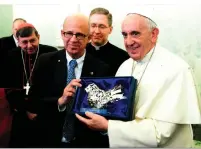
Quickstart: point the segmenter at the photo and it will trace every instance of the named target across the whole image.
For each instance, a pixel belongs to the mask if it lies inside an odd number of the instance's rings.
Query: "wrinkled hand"
[[[107,131],[108,127],[108,120],[101,116],[97,114],[95,114],[91,112],[87,112],[85,113],[86,115],[89,119],[83,117],[77,114],[76,115],[76,116],[80,121],[84,123],[91,129],[101,131]]]
[[[75,86],[76,87],[81,87],[82,85],[80,83],[81,80],[79,79],[73,79],[65,88],[63,92],[63,93],[62,97],[59,98],[58,103],[61,107],[62,105],[66,104],[70,99],[71,101],[72,97],[74,97],[76,90]]]
[[[29,119],[31,120],[35,120],[37,116],[37,114],[29,112],[28,110],[27,112],[26,112]]]

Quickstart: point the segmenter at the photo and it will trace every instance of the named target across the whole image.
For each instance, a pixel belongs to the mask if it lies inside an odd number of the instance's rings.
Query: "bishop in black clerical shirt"
[[[12,50],[8,52],[7,58],[4,62],[4,88],[6,88],[6,96],[8,100],[13,116],[11,135],[9,147],[38,147],[39,143],[37,140],[37,132],[39,131],[39,127],[37,127],[37,121],[33,119],[33,115],[30,114],[26,109],[26,102],[28,99],[26,93],[25,87],[30,86],[32,82],[32,73],[34,70],[35,65],[39,56],[44,53],[53,52],[58,50],[51,46],[39,44],[39,40],[40,36],[35,28],[32,24],[24,23],[18,30],[16,34],[18,39],[19,47]]]

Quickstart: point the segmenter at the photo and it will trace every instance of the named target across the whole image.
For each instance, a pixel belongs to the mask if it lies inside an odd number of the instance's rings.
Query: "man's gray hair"
[[[25,19],[21,18],[17,18],[15,19],[14,19],[13,23],[17,21],[22,21],[26,23],[27,21]]]
[[[147,23],[148,27],[150,30],[150,31],[154,29],[155,28],[157,28],[157,24],[153,21],[150,19],[146,17],[145,18],[145,19]]]
[[[157,28],[157,24],[151,19],[150,18],[145,16],[138,13],[128,13],[127,16],[130,15],[134,14],[138,15],[142,17],[146,20],[148,27],[150,30],[150,31],[154,29],[155,28]]]

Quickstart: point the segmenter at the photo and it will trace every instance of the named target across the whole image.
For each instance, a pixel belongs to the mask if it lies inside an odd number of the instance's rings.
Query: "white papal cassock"
[[[108,128],[108,132],[110,147],[192,147],[193,141],[193,137],[191,124],[201,124],[200,104],[196,92],[194,81],[192,76],[191,69],[187,63],[180,58],[156,44],[155,50],[153,49],[145,56],[143,60],[137,62],[130,58],[121,65],[116,75],[117,76],[134,76],[139,82],[135,100],[133,121],[124,122],[113,120],[109,120]]]

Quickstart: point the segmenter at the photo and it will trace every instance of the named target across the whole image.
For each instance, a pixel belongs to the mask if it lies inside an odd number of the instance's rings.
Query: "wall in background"
[[[6,36],[8,36],[12,34],[12,29],[13,13],[13,6],[10,4],[3,4],[5,5],[0,5],[0,38]]]
[[[148,1],[140,3],[131,3],[126,0],[120,4],[119,2],[114,5],[108,4],[82,4],[80,7],[80,11],[85,14],[89,15],[91,9],[96,8],[94,7],[100,6],[104,7],[110,10],[113,15],[114,20],[113,21],[113,31],[110,37],[110,41],[120,47],[124,49],[123,38],[121,34],[121,23],[126,14],[134,12],[135,9],[141,9],[145,11],[150,15],[157,24],[160,30],[158,42],[161,45],[165,47],[182,58],[188,63],[189,63],[193,70],[193,74],[195,77],[196,86],[198,90],[198,95],[201,102],[201,28],[200,30],[201,23],[201,19],[199,19],[201,12],[201,4],[197,3],[193,3],[193,1],[189,1],[185,3],[185,1],[181,2],[174,3],[170,2],[170,3],[162,1]]]
[[[121,23],[124,17],[128,13],[133,12],[136,8],[140,9],[149,10],[152,16],[158,24],[160,31],[159,38],[158,42],[163,46],[167,48],[181,57],[190,64],[193,69],[195,77],[197,87],[199,91],[199,95],[201,96],[201,31],[200,27],[201,25],[201,21],[200,16],[201,12],[200,8],[201,4],[193,0],[189,1],[181,1],[183,2],[156,0],[148,1],[142,0],[139,2],[132,2],[132,4],[130,0],[125,0],[121,3],[113,0],[113,4],[106,1],[102,2],[90,3],[76,2],[69,4],[66,2],[58,1],[60,2],[55,1],[51,3],[48,2],[44,3],[38,1],[38,3],[30,4],[28,2],[13,4],[13,19],[17,17],[23,17],[29,22],[34,24],[39,31],[41,35],[41,43],[56,46],[61,46],[63,45],[62,41],[60,37],[60,32],[64,18],[68,15],[75,12],[80,12],[89,15],[90,10],[96,7],[104,7],[110,10],[113,15],[113,31],[109,38],[112,43],[124,49],[123,39],[121,33]]]
[[[77,4],[73,5],[74,4],[67,6],[69,5],[55,4],[15,4],[17,5],[13,5],[13,16],[14,18],[21,17],[27,20],[27,21],[35,26],[41,36],[40,41],[41,43],[50,45],[55,46],[62,46],[63,44],[62,40],[61,39],[60,31],[65,17],[70,14],[73,13],[78,12],[78,6]]]

